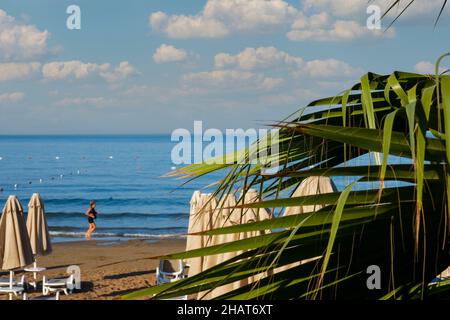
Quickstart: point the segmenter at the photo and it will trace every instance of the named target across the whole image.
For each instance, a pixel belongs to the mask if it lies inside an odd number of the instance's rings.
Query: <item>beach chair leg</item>
[[[9,293],[9,300],[13,300],[13,294],[11,293]]]
[[[60,300],[60,292],[59,289],[56,293],[56,300]]]
[[[65,287],[65,289],[63,289],[65,295],[69,295],[68,291]]]
[[[23,296],[22,299],[24,300],[28,300],[27,295],[27,293],[25,292],[23,292]]]

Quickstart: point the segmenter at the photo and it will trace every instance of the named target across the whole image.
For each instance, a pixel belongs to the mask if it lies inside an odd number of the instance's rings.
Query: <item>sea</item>
[[[173,142],[170,135],[158,135],[98,136],[83,135],[79,136],[0,136],[0,207],[4,205],[9,195],[17,195],[26,213],[29,200],[33,193],[39,193],[44,201],[49,230],[54,242],[78,241],[83,239],[89,223],[85,214],[91,200],[96,200],[98,216],[96,221],[97,229],[92,237],[97,240],[116,241],[135,239],[157,240],[165,238],[184,238],[187,232],[189,218],[190,200],[194,191],[211,192],[206,186],[220,179],[222,173],[211,174],[185,184],[183,180],[164,177],[168,172],[180,167],[175,166],[171,158],[172,150],[178,142]],[[336,187],[341,190],[352,181],[342,177],[333,177]],[[365,182],[354,188],[378,188],[376,184]],[[356,164],[365,165],[369,163],[369,157],[356,159]],[[410,160],[395,157],[394,163],[409,163]],[[399,184],[390,182],[386,186],[393,186]]]
[[[49,230],[54,242],[76,241],[83,239],[88,226],[86,214],[91,199],[97,201],[97,229],[93,236],[94,239],[117,241],[135,239],[183,238],[187,231],[189,212],[189,202],[193,192],[204,187],[215,179],[214,176],[202,178],[183,186],[182,181],[162,176],[176,168],[171,159],[171,152],[176,142],[172,142],[170,135],[121,136],[0,136],[0,205],[3,206],[9,195],[17,195],[26,213],[29,200],[33,193],[39,193],[44,201]]]

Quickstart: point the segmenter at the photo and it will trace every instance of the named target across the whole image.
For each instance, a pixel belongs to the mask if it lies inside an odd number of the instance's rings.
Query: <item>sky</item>
[[[368,71],[384,74],[397,70],[430,73],[437,58],[450,50],[450,5],[446,8],[436,30],[433,25],[443,0],[417,0],[392,28],[386,29],[393,16],[382,20],[381,30],[366,28],[368,0],[199,0],[181,1],[167,0],[97,1],[79,0],[2,0],[0,4],[0,134],[140,134],[169,133],[178,128],[192,129],[195,120],[202,120],[205,128],[254,128],[282,119],[314,99],[337,94],[349,87]],[[81,29],[68,29],[66,22],[69,17],[66,11],[71,4],[80,7]],[[372,0],[370,4],[379,6],[382,11],[392,0]]]

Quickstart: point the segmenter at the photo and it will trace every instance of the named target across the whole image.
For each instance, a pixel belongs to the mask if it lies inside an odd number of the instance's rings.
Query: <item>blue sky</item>
[[[418,0],[393,28],[386,32],[366,28],[367,0],[307,0],[301,1],[271,0],[119,1],[3,0],[0,7],[0,134],[83,134],[168,133],[177,128],[192,128],[194,120],[204,120],[204,127],[225,128],[250,128],[282,118],[313,99],[338,93],[356,81],[365,72],[389,73],[395,70],[430,72],[432,64],[440,54],[450,51],[449,8],[445,11],[437,30],[433,30],[433,24],[442,0]],[[67,30],[66,25],[66,8],[74,3],[81,8],[81,30]],[[371,3],[384,8],[390,0],[375,0]]]

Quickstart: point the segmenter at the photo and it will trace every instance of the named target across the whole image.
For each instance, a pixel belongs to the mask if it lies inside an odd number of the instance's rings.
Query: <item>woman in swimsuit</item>
[[[86,212],[86,216],[88,216],[89,228],[87,231],[85,236],[87,240],[91,240],[91,236],[94,231],[95,231],[96,227],[95,221],[94,221],[97,217],[97,213],[95,209],[96,205],[96,203],[93,199],[91,202],[90,200],[90,205],[87,211]]]

